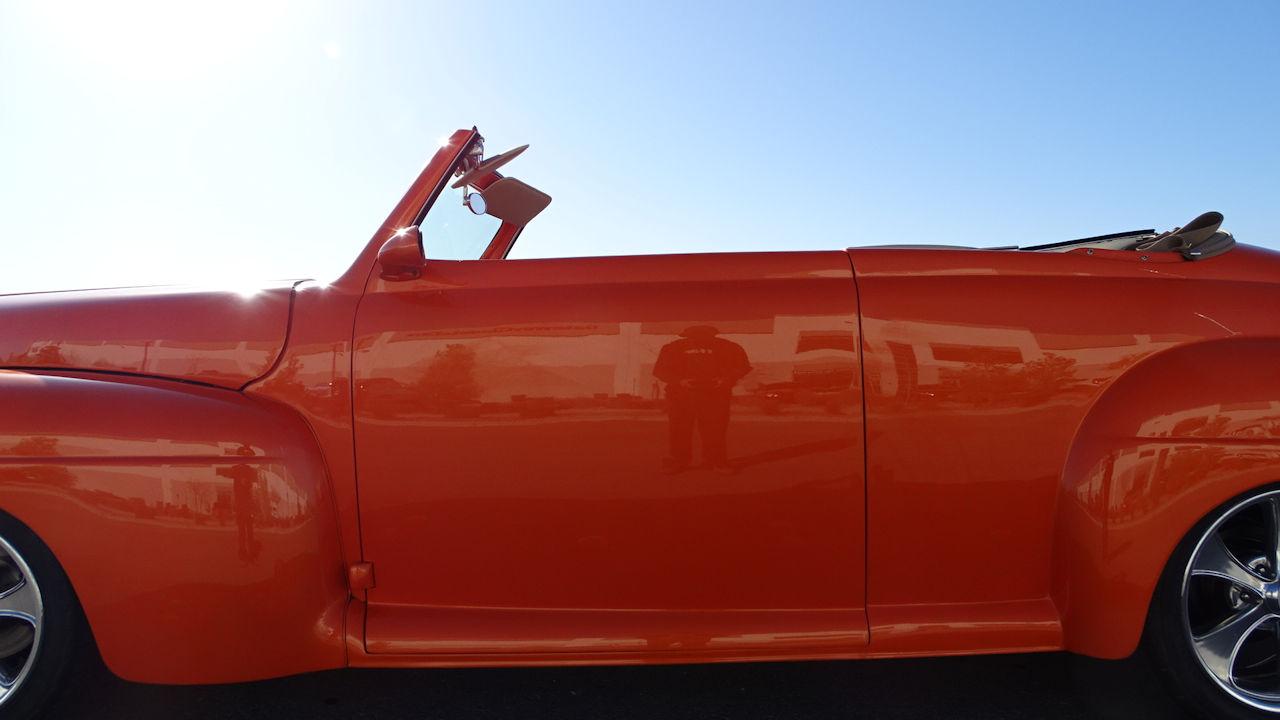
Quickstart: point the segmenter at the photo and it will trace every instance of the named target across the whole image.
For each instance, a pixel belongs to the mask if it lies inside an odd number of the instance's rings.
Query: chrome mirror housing
[[[475,215],[484,215],[487,210],[487,202],[481,192],[472,192],[464,195],[463,202],[466,207]]]

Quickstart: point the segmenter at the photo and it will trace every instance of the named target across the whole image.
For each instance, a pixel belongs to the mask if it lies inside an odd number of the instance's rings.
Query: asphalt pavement
[[[86,674],[53,715],[60,719],[270,720],[372,718],[381,720],[576,719],[684,720],[790,718],[906,718],[1008,719],[1178,718],[1182,713],[1168,702],[1145,666],[1135,661],[1101,662],[1053,654],[897,660],[588,668],[333,671],[247,684],[194,687],[166,687],[125,683],[96,668]]]

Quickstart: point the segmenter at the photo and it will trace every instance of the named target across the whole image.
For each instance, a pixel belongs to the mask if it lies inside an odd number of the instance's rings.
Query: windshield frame
[[[482,218],[498,220],[498,224],[480,248],[477,257],[454,258],[432,257],[429,251],[431,240],[423,226],[439,202],[450,202],[454,199],[448,191],[451,181],[465,169],[467,161],[475,155],[477,146],[483,147],[484,139],[477,131],[474,136],[455,157],[431,195],[414,216],[413,225],[418,228],[421,239],[419,248],[425,261],[464,262],[491,258],[491,251],[496,241],[505,234],[507,223],[491,216],[476,216],[477,222]],[[481,191],[500,177],[496,172],[475,180],[471,185]],[[462,213],[471,214],[464,208],[460,208]],[[451,210],[441,208],[445,213]],[[467,190],[462,188],[464,196]]]

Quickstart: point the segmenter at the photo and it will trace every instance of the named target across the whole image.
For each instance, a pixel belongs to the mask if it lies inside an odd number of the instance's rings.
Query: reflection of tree
[[[314,345],[301,347],[288,353],[283,363],[265,380],[272,392],[278,395],[286,395],[309,412],[323,414],[341,412],[348,395],[349,382],[344,373],[339,371],[339,359],[345,351],[337,345]],[[320,358],[324,361],[313,363],[318,367],[306,368],[306,360]]]
[[[1125,355],[1103,366],[1106,370],[1118,370],[1123,371],[1133,366],[1138,362],[1151,353],[1149,352],[1139,352]]]
[[[951,377],[956,389],[954,395],[955,399],[968,404],[987,405],[993,404],[1011,390],[1010,379],[1014,372],[1009,364],[982,362],[980,363],[967,363]]]
[[[56,448],[59,438],[48,436],[30,436],[17,441],[9,450],[0,450],[0,455],[8,455],[28,457],[38,457],[45,458],[57,455]]]
[[[34,464],[27,466],[16,466],[0,467],[0,482],[28,483],[69,488],[74,486],[77,480],[65,466],[49,464]],[[47,436],[30,436],[18,441],[9,449],[0,449],[0,455],[14,456],[31,459],[33,463],[47,462],[58,455],[57,448],[58,438]]]
[[[424,397],[427,408],[432,410],[450,408],[469,402],[478,400],[481,390],[475,378],[475,353],[473,349],[462,344],[450,344],[438,351],[428,365],[422,378],[417,382],[418,390]]]
[[[60,345],[53,343],[46,343],[42,345],[33,344],[24,353],[11,353],[5,362],[15,365],[48,366],[70,364],[62,352]]]
[[[1076,359],[1050,353],[1017,367],[1009,363],[987,362],[970,362],[950,375],[950,383],[955,389],[954,396],[956,400],[979,405],[987,405],[1011,402],[1025,404],[1032,404],[1046,400],[1076,384]]]
[[[273,381],[281,387],[299,395],[306,389],[300,377],[302,366],[300,355],[294,354],[289,356],[285,363],[276,372]]]
[[[271,379],[276,392],[285,393],[304,402],[312,402],[313,395],[308,392],[307,386],[302,377],[303,366],[301,355],[297,354],[290,354],[287,359],[277,370]],[[327,400],[332,398],[334,386],[331,382],[329,386],[330,392],[322,397]]]
[[[1075,359],[1049,353],[1038,359],[1025,364],[1020,371],[1021,389],[1037,400],[1044,400],[1070,387],[1075,381],[1075,367],[1077,363]]]

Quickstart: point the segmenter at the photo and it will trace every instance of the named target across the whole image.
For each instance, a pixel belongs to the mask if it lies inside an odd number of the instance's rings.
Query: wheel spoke
[[[1200,636],[1192,639],[1204,665],[1222,681],[1235,686],[1232,669],[1241,645],[1246,638],[1263,623],[1275,616],[1259,605],[1252,605]]]
[[[1280,498],[1272,497],[1267,500],[1267,510],[1268,524],[1266,540],[1266,560],[1273,578],[1280,580]]]
[[[0,618],[6,617],[22,619],[34,625],[39,621],[41,612],[40,599],[34,586],[24,581],[16,586],[0,593]]]
[[[1215,577],[1227,580],[1259,596],[1265,593],[1265,580],[1259,577],[1249,570],[1229,551],[1218,533],[1214,532],[1205,538],[1193,561],[1190,573],[1193,577]]]
[[[0,537],[0,715],[4,714],[4,706],[19,692],[36,657],[44,618],[42,597],[30,569],[23,559],[4,537]]]

